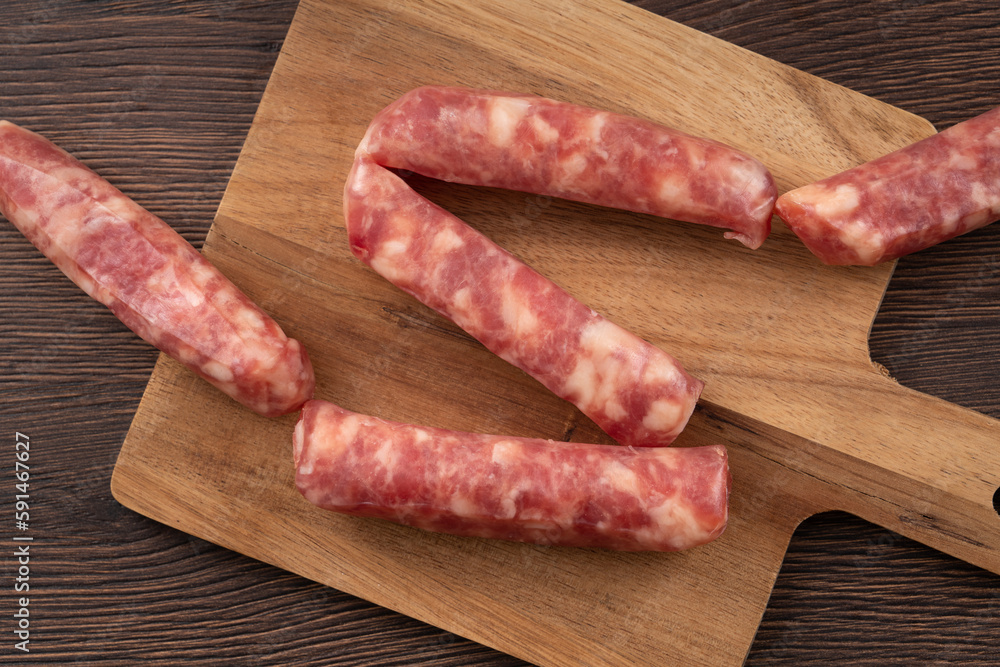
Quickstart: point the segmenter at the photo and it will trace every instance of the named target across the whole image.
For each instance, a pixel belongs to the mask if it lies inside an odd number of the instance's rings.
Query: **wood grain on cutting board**
[[[673,354],[708,384],[702,404],[678,445],[729,445],[734,482],[731,526],[716,543],[681,554],[627,554],[530,546],[449,537],[322,512],[308,505],[294,490],[290,440],[294,416],[270,421],[248,413],[165,357],[160,359],[118,461],[112,487],[120,502],[165,523],[540,664],[739,664],[749,647],[791,534],[800,520],[823,509],[846,509],[997,572],[1000,537],[990,499],[1000,482],[997,422],[897,386],[870,366],[865,340],[892,268],[823,267],[781,224],[758,252],[723,239],[721,231],[518,193],[454,186],[414,177],[413,187],[476,227],[595,309]],[[934,132],[928,122],[616,1],[478,3],[303,0],[205,246],[205,254],[310,350],[317,372],[317,397],[384,418],[473,431],[608,443],[607,437],[579,412],[485,350],[456,327],[387,283],[350,256],[343,227],[340,192],[355,148],[375,111],[418,84],[446,84],[523,91],[643,117],[740,147],[767,163],[782,191],[877,156]]]

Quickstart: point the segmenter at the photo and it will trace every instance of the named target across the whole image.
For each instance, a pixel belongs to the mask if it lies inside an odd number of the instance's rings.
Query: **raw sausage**
[[[403,424],[352,413],[331,403],[313,400],[306,402],[293,436],[297,487],[307,500],[322,508],[359,516],[380,518],[433,531],[552,545],[596,547],[633,551],[646,550],[673,551],[701,545],[718,537],[727,525],[730,479],[725,448],[718,446],[687,448],[630,448],[467,433]]]
[[[39,135],[0,120],[0,211],[47,257],[89,295],[109,308],[123,323],[148,342],[180,362],[236,400],[267,417],[295,411],[313,394],[314,372],[304,348],[295,339],[289,339],[275,323],[166,223],[150,214],[80,162]]]
[[[330,403],[313,400],[305,404],[293,437],[297,487],[306,499],[319,507],[358,516],[375,517],[434,531],[552,545],[605,548],[632,551],[673,551],[698,546],[719,537],[727,524],[730,481],[725,447],[715,446],[688,448],[629,448],[466,433],[392,422],[350,412]]]
[[[264,416],[275,416],[296,410],[312,395],[314,384],[313,370],[305,350],[295,339],[289,339],[276,324],[166,223],[150,214],[80,162],[39,135],[0,120],[0,211],[47,257],[89,295],[106,306],[130,329],[235,399]]]
[[[529,95],[451,87],[428,86],[412,90],[380,112],[371,123],[359,150],[380,165],[403,169],[446,181],[523,191],[731,229],[724,236],[737,239],[751,248],[758,248],[770,232],[770,221],[777,193],[771,174],[758,160],[721,143],[689,135],[648,121]]]
[[[1000,218],[1000,107],[895,152],[828,178],[786,193],[777,202],[777,213],[816,256],[828,264],[872,265],[901,257],[988,224]]]
[[[674,358],[596,313],[456,217],[417,194],[403,180],[360,151],[347,180],[343,201],[351,251],[386,279],[449,318],[499,356],[527,372],[559,396],[573,403],[611,436],[624,445],[653,446],[670,444],[688,421],[704,384],[688,374]]]

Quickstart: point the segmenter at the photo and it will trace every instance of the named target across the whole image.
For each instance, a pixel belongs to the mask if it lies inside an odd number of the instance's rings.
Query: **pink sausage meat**
[[[352,252],[384,277],[456,323],[497,355],[532,375],[553,392],[575,404],[611,436],[624,445],[653,446],[670,444],[688,421],[704,384],[686,373],[676,359],[597,314],[457,218],[416,193],[404,181],[360,151],[346,184],[344,199],[346,222]]]
[[[758,248],[770,232],[770,221],[777,193],[771,175],[759,161],[733,148],[711,140],[696,137],[644,120],[529,95],[448,87],[429,86],[412,90],[380,112],[373,120],[359,150],[383,166],[405,169],[446,181],[524,191],[730,229],[724,236],[735,238],[751,248]]]
[[[563,546],[596,547],[632,551],[673,551],[695,547],[717,538],[727,525],[730,479],[725,448],[717,446],[690,448],[628,448],[476,434],[396,423],[350,412],[330,403],[312,400],[305,404],[293,437],[297,487],[307,500],[322,508],[358,516],[379,518],[438,532]]]
[[[140,207],[95,173],[44,138],[5,121],[0,121],[0,211],[47,257],[89,295],[109,308],[127,327],[241,403],[268,417],[295,411],[312,395],[314,384],[313,370],[305,350],[295,339],[289,339],[276,324],[167,224]]]
[[[872,265],[918,251],[1000,219],[1000,107],[895,152],[828,178],[786,193],[777,200],[777,213],[814,254],[827,264]]]

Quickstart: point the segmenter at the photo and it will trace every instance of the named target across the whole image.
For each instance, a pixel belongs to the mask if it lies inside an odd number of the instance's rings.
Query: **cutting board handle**
[[[1000,484],[1000,421],[948,402],[902,386],[873,368],[841,391],[851,398],[839,404],[832,399],[823,407],[827,414],[808,439],[754,420],[716,405],[706,404],[701,408],[711,422],[739,425],[739,429],[728,428],[724,435],[736,444],[776,462],[791,474],[781,488],[783,510],[795,524],[813,514],[830,510],[846,511],[1000,575],[1000,518],[993,501]],[[820,406],[811,406],[814,415],[820,412]]]
[[[842,493],[837,507],[996,573],[1000,573],[1000,516],[994,507],[994,496],[1000,487],[1000,421],[948,402],[899,385],[873,368],[871,374],[864,378],[863,395],[868,399],[861,409],[870,428],[870,439],[864,446],[866,466],[859,466],[856,475],[839,477],[861,493]]]

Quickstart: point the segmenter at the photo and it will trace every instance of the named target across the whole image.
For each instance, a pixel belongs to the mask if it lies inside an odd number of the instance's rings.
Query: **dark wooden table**
[[[0,224],[0,490],[0,574],[0,664],[121,665],[178,663],[250,665],[515,665],[518,660],[152,522],[118,505],[108,485],[114,463],[157,353],[73,285],[5,221]],[[72,152],[200,247],[225,187],[296,6],[295,0],[252,2],[245,0],[14,0],[0,4],[0,116],[42,133]],[[1000,664],[1000,578],[848,515],[828,513],[806,521],[795,535],[747,664]],[[923,116],[942,129],[1000,104],[1000,16],[993,1],[922,0],[864,3],[843,0],[639,1],[647,9]],[[871,334],[872,356],[904,384],[1000,418],[1000,224],[901,260]],[[15,531],[15,433],[30,436],[30,529]],[[15,592],[15,535],[31,535],[30,593]],[[14,649],[17,598],[30,599],[30,654]]]

